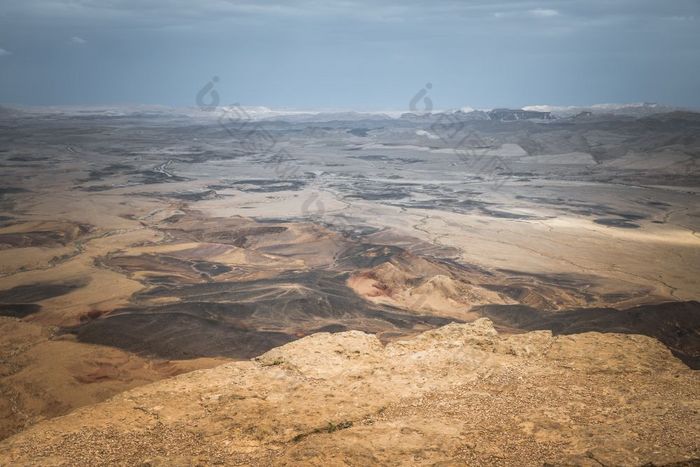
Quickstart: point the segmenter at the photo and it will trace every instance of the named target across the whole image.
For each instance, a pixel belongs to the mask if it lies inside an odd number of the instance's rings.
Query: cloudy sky
[[[0,102],[29,105],[92,104],[161,104],[179,106],[194,105],[196,92],[214,76],[221,78],[216,86],[223,102],[303,109],[405,109],[412,96],[430,81],[430,95],[437,108],[516,106],[535,104],[576,105],[610,102],[656,102],[700,108],[700,0],[581,0],[536,1],[522,0],[286,0],[3,0],[0,9]]]

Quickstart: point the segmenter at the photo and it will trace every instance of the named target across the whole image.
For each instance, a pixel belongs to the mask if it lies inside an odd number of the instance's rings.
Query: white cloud
[[[520,19],[529,17],[540,18],[552,18],[561,16],[559,10],[554,9],[537,8],[525,10],[519,9],[514,9],[510,11],[499,11],[492,13],[492,17],[499,19],[511,18]]]
[[[695,21],[695,16],[672,16],[667,18],[668,19],[672,21]]]
[[[11,52],[5,49],[1,48],[0,49],[0,56],[12,55],[11,54]]]
[[[529,11],[530,15],[541,18],[548,18],[555,17],[560,15],[559,11],[552,9],[545,9],[537,8],[539,9],[534,9]]]
[[[72,37],[71,37],[70,41],[72,44],[76,44],[80,45],[85,44],[88,42],[86,40],[78,36],[74,36]]]

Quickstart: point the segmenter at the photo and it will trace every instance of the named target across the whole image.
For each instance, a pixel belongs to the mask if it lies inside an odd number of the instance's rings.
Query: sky
[[[542,1],[516,0],[287,0],[0,0],[0,103],[26,105],[78,105],[155,104],[173,106],[195,106],[197,93],[216,76],[215,89],[223,103],[293,109],[399,110],[408,108],[412,98],[424,88],[436,108],[475,108],[518,107],[537,104],[578,105],[605,103],[653,102],[695,108],[700,107],[700,0],[564,0]]]

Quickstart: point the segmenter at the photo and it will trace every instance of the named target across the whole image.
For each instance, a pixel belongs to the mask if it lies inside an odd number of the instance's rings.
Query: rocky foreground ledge
[[[253,361],[230,363],[211,369],[192,372],[120,394],[112,399],[39,424],[0,443],[0,465],[210,465],[456,465],[662,465],[676,463],[691,466],[700,455],[700,373],[687,368],[656,340],[644,336],[591,333],[555,337],[545,331],[500,336],[487,318],[468,324],[451,324],[404,341],[383,345],[375,336],[353,331],[336,334],[315,334],[270,351]]]

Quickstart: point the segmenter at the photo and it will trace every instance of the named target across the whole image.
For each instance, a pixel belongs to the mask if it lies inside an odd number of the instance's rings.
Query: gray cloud
[[[24,58],[0,73],[0,101],[37,103],[136,102],[188,105],[201,80],[221,75],[221,94],[228,100],[260,105],[302,107],[401,107],[426,81],[434,82],[433,97],[438,107],[521,105],[537,103],[572,104],[617,101],[654,101],[700,105],[694,77],[700,72],[700,3],[696,0],[432,0],[257,0],[26,0],[5,4],[0,19],[0,44]],[[77,46],[89,39],[90,48],[65,47],[66,38]]]
[[[464,17],[486,17],[498,13],[513,15],[531,12],[532,16],[553,16],[563,13],[573,19],[579,17],[606,17],[615,16],[638,17],[650,16],[657,17],[688,17],[699,14],[700,4],[695,0],[660,1],[656,0],[589,0],[585,1],[553,0],[536,1],[522,0],[491,1],[485,0],[462,1],[454,0],[437,0],[430,2],[407,0],[374,1],[370,0],[293,0],[283,1],[269,0],[247,1],[219,0],[201,0],[195,3],[188,0],[25,0],[4,7],[6,11],[5,16],[26,19],[45,17],[80,21],[88,18],[107,21],[140,18],[162,21],[170,21],[177,18],[182,19],[208,21],[244,15],[315,17],[352,17],[380,21],[388,17],[399,17],[405,20],[435,17],[448,14]]]

